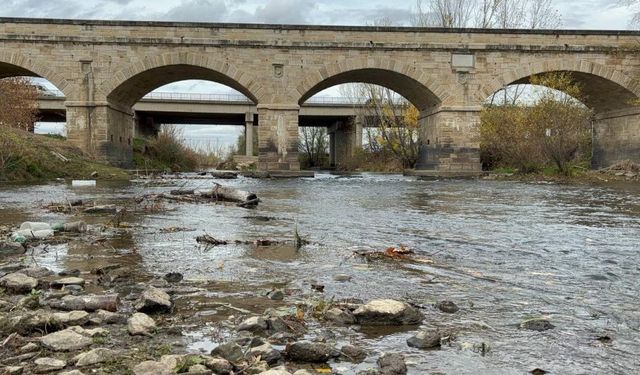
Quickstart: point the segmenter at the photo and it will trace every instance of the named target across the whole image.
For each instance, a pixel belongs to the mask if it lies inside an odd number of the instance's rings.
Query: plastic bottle
[[[21,230],[30,230],[34,231],[45,230],[51,229],[51,227],[48,223],[40,222],[25,222],[21,224],[20,229]]]

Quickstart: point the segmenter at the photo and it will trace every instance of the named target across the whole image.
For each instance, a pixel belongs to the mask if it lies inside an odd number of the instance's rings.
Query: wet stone
[[[219,346],[212,350],[211,355],[214,356],[220,357],[230,362],[234,363],[239,361],[244,358],[244,353],[241,346],[236,343],[232,342],[221,344]]]
[[[6,290],[11,293],[21,294],[28,293],[32,290],[36,288],[38,284],[38,280],[23,273],[11,273],[0,278],[0,286]]]
[[[459,309],[459,308],[454,302],[450,301],[442,301],[436,304],[436,308],[442,312],[451,314],[455,313],[460,310]]]
[[[144,291],[138,300],[135,305],[136,310],[140,312],[148,313],[159,312],[170,312],[172,307],[172,303],[169,296],[166,292],[154,287],[150,287]]]
[[[351,345],[344,345],[340,350],[341,354],[341,358],[345,360],[350,362],[359,363],[365,360],[367,356],[366,352],[361,348]]]
[[[164,277],[164,281],[165,280],[169,283],[177,283],[183,280],[183,276],[181,273],[173,272],[169,272],[171,273],[167,273]]]
[[[253,347],[250,351],[251,355],[255,357],[259,357],[270,365],[277,363],[280,360],[281,356],[280,352],[272,347],[270,344],[266,343],[259,346]]]
[[[41,342],[47,348],[53,351],[73,351],[82,349],[92,344],[92,340],[69,329],[52,333],[42,337]]]
[[[61,288],[67,286],[75,285],[76,286],[82,286],[85,284],[85,280],[83,278],[75,277],[66,277],[56,280],[52,281],[50,285],[54,288]]]
[[[325,314],[325,319],[336,324],[343,325],[355,324],[356,320],[355,316],[349,311],[334,307],[328,310]]]
[[[408,346],[420,349],[431,349],[440,347],[441,343],[441,334],[437,331],[421,331],[414,336],[410,337],[407,341]]]
[[[0,241],[0,257],[4,256],[19,255],[24,254],[27,250],[19,243],[11,241]]]
[[[419,324],[422,320],[422,315],[416,309],[404,302],[388,299],[374,300],[357,308],[353,313],[358,323],[362,325],[414,325]]]
[[[540,318],[536,318],[534,319],[529,319],[524,321],[520,324],[520,328],[523,329],[541,332],[555,328],[555,327],[549,320]]]
[[[338,357],[341,354],[337,350],[328,344],[305,341],[301,341],[286,345],[285,356],[289,359],[296,362],[317,363],[323,363],[328,361],[329,359]]]
[[[205,366],[211,370],[216,374],[225,375],[231,374],[233,367],[231,363],[225,359],[219,358],[211,358],[206,361]]]
[[[34,371],[37,373],[46,373],[56,371],[63,369],[66,365],[65,361],[53,358],[43,357],[45,358],[40,358],[35,360],[36,367]]]
[[[67,277],[74,276],[72,277],[77,277],[79,276],[81,272],[77,269],[72,269],[74,270],[64,270],[58,273],[58,276]]]
[[[281,290],[272,290],[274,291],[270,291],[267,295],[268,298],[272,300],[283,300],[284,298],[284,292]]]
[[[242,322],[237,329],[238,331],[261,332],[267,330],[268,326],[267,322],[264,318],[260,317],[250,317]]]
[[[55,274],[54,273],[54,272],[45,267],[30,267],[22,270],[21,272],[28,276],[38,279],[47,277]]]
[[[173,369],[169,367],[165,364],[160,362],[152,361],[147,361],[140,363],[133,368],[133,373],[136,375],[173,375],[174,373]]]
[[[147,315],[143,313],[134,313],[128,320],[127,326],[128,332],[132,335],[141,335],[150,336],[155,331],[156,327],[155,321]]]
[[[402,375],[407,374],[407,369],[403,355],[395,353],[389,353],[391,354],[386,354],[379,358],[377,361],[381,373],[385,375]]]

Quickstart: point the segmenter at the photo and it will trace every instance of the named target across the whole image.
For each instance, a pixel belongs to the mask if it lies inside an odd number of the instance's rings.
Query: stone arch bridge
[[[362,82],[383,85],[404,96],[420,110],[422,151],[418,168],[438,174],[471,174],[480,172],[478,134],[479,114],[483,102],[496,91],[512,83],[525,83],[533,75],[546,72],[571,72],[583,86],[587,97],[585,104],[594,110],[594,166],[601,167],[622,159],[640,160],[640,109],[635,102],[640,95],[640,33],[624,31],[520,30],[449,29],[183,23],[0,18],[0,77],[24,75],[44,77],[65,94],[68,139],[99,159],[122,165],[130,164],[135,114],[132,108],[145,94],[162,85],[185,79],[200,79],[218,82],[238,90],[256,104],[258,113],[259,170],[298,170],[298,119],[300,107],[307,99],[324,89],[341,83]]]

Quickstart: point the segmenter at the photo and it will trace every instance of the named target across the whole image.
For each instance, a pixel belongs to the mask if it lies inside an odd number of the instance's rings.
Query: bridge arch
[[[597,113],[601,113],[629,108],[632,102],[640,98],[640,81],[636,80],[613,68],[592,62],[581,60],[572,61],[562,60],[553,60],[529,64],[516,69],[512,69],[502,73],[499,77],[488,82],[482,86],[478,100],[482,102],[496,92],[510,85],[517,84],[528,84],[532,76],[546,73],[561,72],[571,73],[573,78],[581,85],[584,96],[583,103]]]
[[[206,80],[223,84],[237,90],[255,103],[259,102],[258,96],[264,91],[251,74],[239,70],[227,61],[223,59],[216,59],[205,55],[189,53],[170,53],[152,57],[146,56],[142,61],[123,68],[113,74],[113,78],[105,81],[102,86],[98,87],[98,93],[109,101],[130,108],[146,94],[154,89],[169,83],[185,80],[194,79]]]
[[[607,167],[619,161],[629,159],[636,162],[640,161],[640,108],[637,103],[640,96],[640,82],[623,73],[618,69],[593,62],[581,60],[571,61],[565,59],[534,63],[504,72],[497,78],[488,82],[481,88],[479,102],[483,102],[494,93],[512,84],[529,84],[532,76],[546,73],[561,72],[570,73],[575,81],[581,85],[583,97],[579,99],[582,103],[594,111],[595,116],[592,124],[592,167],[597,168]]]
[[[307,75],[306,79],[296,88],[299,95],[298,104],[302,104],[314,95],[327,88],[346,83],[365,83],[374,84],[386,87],[396,92],[404,97],[421,111],[436,107],[446,98],[446,90],[432,91],[428,86],[436,86],[434,80],[415,65],[407,64],[395,59],[370,59],[362,58],[328,64],[320,68],[312,74]]]
[[[43,62],[34,61],[31,57],[17,53],[0,52],[0,79],[18,76],[23,76],[44,78],[54,85],[68,97],[70,93],[71,89],[68,81],[63,77],[62,72],[55,72],[51,69]]]

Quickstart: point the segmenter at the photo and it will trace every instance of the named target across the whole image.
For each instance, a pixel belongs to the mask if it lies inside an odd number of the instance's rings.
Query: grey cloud
[[[222,21],[226,18],[228,10],[226,4],[223,0],[184,0],[181,4],[169,10],[163,17],[164,19],[174,21],[198,21],[205,22]]]
[[[288,24],[307,23],[311,22],[310,16],[316,11],[317,7],[314,1],[308,0],[269,0],[267,4],[261,7],[258,7],[255,12],[255,17],[257,21],[268,23]]]

